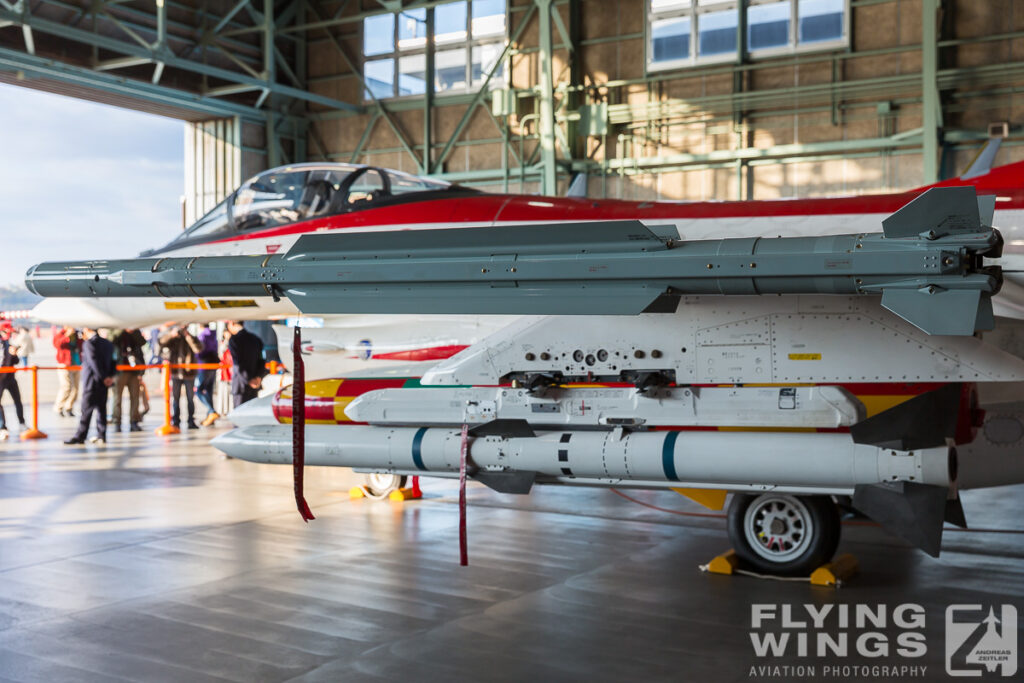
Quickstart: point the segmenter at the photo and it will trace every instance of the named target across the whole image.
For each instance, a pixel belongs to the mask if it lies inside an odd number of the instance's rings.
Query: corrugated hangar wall
[[[187,123],[184,143],[185,187],[183,213],[183,226],[190,225],[212,209],[238,187],[243,180],[265,169],[267,165],[267,157],[264,151],[266,137],[262,127],[234,118],[220,118],[206,121]]]
[[[646,71],[646,0],[583,0],[575,17],[572,2],[554,2],[562,24],[577,35],[577,65],[556,31],[552,58],[557,116],[580,156],[597,163],[588,188],[589,195],[641,199],[736,199],[860,193],[909,188],[924,183],[921,148],[922,104],[922,0],[854,0],[849,10],[850,49],[800,53],[734,63],[699,65],[667,72]],[[941,162],[945,175],[955,174],[970,161],[990,123],[1020,119],[1019,92],[1024,75],[1018,63],[1024,58],[1024,4],[1010,0],[946,0],[943,4],[937,78],[943,83],[941,124],[947,133]],[[508,87],[516,94],[514,112],[507,117],[490,115],[490,100],[476,109],[442,168],[471,185],[473,173],[502,167],[503,137],[508,136],[509,190],[533,193],[541,189],[536,174],[520,175],[519,149],[529,159],[538,143],[534,119],[539,100],[528,91],[538,86],[540,19],[533,0],[510,0],[508,32],[512,36],[527,21],[510,59]],[[417,172],[422,169],[393,131],[397,126],[414,150],[422,150],[424,131],[423,97],[386,101],[393,127],[372,107],[368,113],[315,112],[312,131],[332,159],[357,161]],[[362,52],[362,24],[356,20],[308,37],[309,88],[315,92],[346,101],[362,102],[362,84],[345,62],[337,42],[352,56]],[[432,153],[437,155],[454,132],[467,107],[462,100],[448,105],[439,96],[431,114]],[[583,138],[572,116],[582,105],[607,102],[608,134]],[[381,10],[377,2],[348,3],[342,17]],[[1009,143],[1001,154],[1002,163],[1024,158],[1024,150]],[[480,186],[492,189],[505,182],[493,178]],[[560,173],[559,190],[565,190],[569,176]],[[327,15],[345,3],[326,4]]]

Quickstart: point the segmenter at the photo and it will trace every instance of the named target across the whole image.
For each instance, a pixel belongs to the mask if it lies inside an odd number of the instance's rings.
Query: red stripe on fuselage
[[[265,239],[318,231],[441,223],[456,226],[461,223],[518,223],[542,221],[561,222],[605,220],[673,220],[893,213],[928,187],[902,193],[865,195],[846,197],[742,201],[642,202],[619,200],[489,194],[455,198],[440,198],[367,209],[224,238],[210,243]],[[967,181],[951,179],[935,186],[972,185],[981,194],[997,194],[1001,199],[996,210],[1024,209],[1024,161],[994,169],[988,174]]]
[[[387,360],[417,362],[420,361],[443,360],[452,356],[468,347],[467,345],[449,345],[447,346],[442,346],[409,350],[377,354],[375,353],[370,357],[375,360]]]
[[[408,378],[399,378],[395,379],[343,379],[336,393],[336,396],[347,397],[356,397],[368,392],[380,389],[395,388],[399,388],[403,387]]]

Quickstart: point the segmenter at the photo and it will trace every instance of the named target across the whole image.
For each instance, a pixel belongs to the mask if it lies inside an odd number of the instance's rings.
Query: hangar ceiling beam
[[[24,53],[16,50],[0,47],[0,70],[17,71],[30,75],[76,85],[85,86],[102,92],[131,97],[156,104],[178,107],[213,117],[240,116],[249,120],[262,120],[262,112],[250,107],[214,97],[192,93],[178,89],[139,81],[133,81],[98,71]]]
[[[309,91],[254,77],[249,74],[231,70],[180,57],[169,50],[159,51],[150,45],[139,44],[137,32],[130,29],[126,31],[134,40],[128,41],[48,20],[28,13],[18,13],[0,6],[0,21],[6,21],[57,37],[128,56],[147,59],[153,62],[162,61],[171,67],[238,84],[255,86],[274,94],[318,104],[334,109],[361,111],[361,107],[347,102],[309,92]]]
[[[28,8],[26,0],[22,0],[12,3],[7,0],[0,0],[0,6],[10,11],[24,15],[28,14]],[[22,32],[26,50],[29,55],[35,55],[35,44],[32,29],[28,26],[22,25]],[[0,22],[1,26],[9,22]]]
[[[241,9],[249,4],[249,0],[239,0],[217,23],[212,30],[213,33],[220,33]]]
[[[840,155],[861,150],[884,150],[907,147],[919,147],[922,143],[922,128],[902,132],[892,136],[877,138],[863,138],[813,143],[783,144],[762,148],[756,147],[728,150],[718,150],[705,153],[685,153],[643,158],[617,157],[606,160],[603,165],[608,169],[625,172],[640,169],[651,169],[670,166],[700,165],[711,163],[733,163],[739,160],[748,161],[827,154]],[[577,170],[592,170],[601,165],[592,161],[575,161],[572,167]]]

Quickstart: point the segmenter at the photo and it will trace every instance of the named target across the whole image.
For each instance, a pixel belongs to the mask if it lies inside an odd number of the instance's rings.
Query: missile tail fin
[[[943,524],[946,518],[948,491],[946,487],[903,481],[856,486],[853,498],[853,507],[878,523],[892,533],[919,548],[933,557],[938,557],[941,547]]]
[[[949,335],[972,336],[976,330],[994,328],[994,319],[990,296],[978,290],[938,290],[930,293],[915,289],[885,289],[882,295],[881,305],[930,335]]]
[[[970,186],[932,188],[926,191],[883,220],[883,230],[886,238],[904,238],[932,234],[936,237],[953,234],[980,232],[983,228],[975,189]]]
[[[968,528],[967,522],[959,495],[953,498],[947,498],[944,521],[964,529]]]
[[[983,195],[977,197],[980,221],[983,226],[993,226],[996,199],[996,195]]]
[[[947,439],[955,437],[959,418],[962,391],[960,383],[949,383],[940,388],[925,393],[897,405],[852,426],[850,432],[854,442],[905,451],[943,446]]]

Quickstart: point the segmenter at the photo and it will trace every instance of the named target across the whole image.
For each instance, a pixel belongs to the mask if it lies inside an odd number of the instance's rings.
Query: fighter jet
[[[307,463],[395,475],[468,476],[501,492],[525,494],[538,484],[672,489],[720,506],[731,491],[729,534],[738,555],[756,570],[802,575],[832,557],[840,530],[834,497],[849,497],[852,506],[933,555],[939,552],[943,522],[964,523],[958,488],[1024,480],[1021,464],[1009,455],[1024,445],[1023,363],[1013,341],[984,340],[996,324],[993,303],[1007,283],[1000,266],[1005,236],[992,227],[1001,195],[977,197],[970,181],[917,194],[868,230],[845,234],[840,227],[880,211],[880,199],[823,200],[812,220],[785,212],[786,202],[760,204],[761,214],[788,217],[790,229],[821,233],[812,237],[721,237],[732,226],[766,220],[765,215],[700,215],[714,208],[748,212],[750,207],[705,204],[671,205],[690,216],[617,217],[578,203],[570,221],[561,209],[547,223],[525,206],[567,201],[505,198],[498,209],[508,222],[473,227],[442,215],[423,230],[356,230],[302,235],[287,251],[259,256],[176,257],[42,264],[30,270],[25,283],[38,295],[125,298],[265,296],[292,304],[306,315],[483,313],[525,316],[412,378],[339,380],[326,411],[342,424],[254,425],[218,438],[216,445],[230,455],[260,462],[293,463],[293,439],[304,434]],[[1004,207],[1019,214],[1024,194],[1009,189]],[[716,239],[697,239],[694,231],[718,225]],[[295,405],[301,407],[305,385],[297,380]]]
[[[731,237],[799,236],[877,231],[880,221],[933,185],[898,194],[836,198],[730,202],[646,202],[562,197],[492,194],[384,168],[338,163],[308,163],[279,167],[254,176],[171,242],[139,256],[168,258],[251,254],[270,255],[287,252],[301,235],[482,227],[632,220],[656,229],[670,229],[687,241]],[[54,323],[99,327],[146,326],[174,320],[182,322],[206,322],[223,318],[279,319],[299,314],[288,299],[277,300],[264,294],[250,297],[176,297],[161,301],[147,299],[49,298],[35,307],[33,317]],[[331,363],[400,352],[436,355],[443,348],[470,344],[511,321],[475,316],[437,320],[436,333],[424,333],[423,320],[376,319],[372,313],[357,320],[327,321],[311,353],[329,353]],[[961,177],[935,186],[971,186],[995,197],[995,223],[1001,225],[1011,259],[1024,242],[1024,162],[989,169],[997,144],[991,144]],[[997,315],[1016,315],[1024,312],[1024,291],[1011,274],[995,304]],[[397,330],[420,331],[416,345],[393,333]]]

